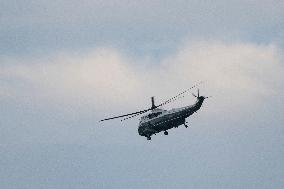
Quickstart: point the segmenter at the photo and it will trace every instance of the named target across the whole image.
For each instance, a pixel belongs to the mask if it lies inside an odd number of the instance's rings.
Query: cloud
[[[158,62],[145,58],[143,59],[126,55],[115,49],[101,48],[84,53],[64,53],[38,59],[26,58],[2,58],[0,77],[2,82],[0,98],[5,99],[12,99],[19,102],[24,101],[35,101],[42,104],[58,103],[63,106],[92,107],[96,110],[112,110],[117,109],[124,110],[137,109],[149,106],[149,96],[156,96],[157,102],[168,98],[200,81],[206,81],[205,85],[201,87],[203,95],[214,96],[211,103],[215,107],[214,111],[223,108],[229,108],[233,110],[237,108],[244,108],[249,103],[250,107],[254,107],[266,97],[273,96],[283,92],[283,50],[274,45],[260,45],[249,43],[226,43],[219,41],[199,42],[188,44],[180,48],[177,52]]]
[[[188,1],[130,1],[119,1],[115,0],[105,1],[95,1],[85,0],[80,2],[72,0],[71,1],[61,0],[50,2],[40,0],[34,1],[21,0],[19,1],[4,1],[1,5],[0,9],[1,13],[0,28],[0,49],[4,54],[50,53],[58,51],[62,49],[82,49],[96,47],[103,45],[109,45],[117,47],[122,47],[135,54],[144,55],[162,56],[175,50],[186,37],[193,39],[199,38],[204,39],[217,39],[231,41],[237,39],[255,42],[264,42],[269,43],[272,41],[283,45],[283,11],[284,3],[277,1],[263,1],[260,3],[256,1],[227,1],[221,0],[212,2]]]

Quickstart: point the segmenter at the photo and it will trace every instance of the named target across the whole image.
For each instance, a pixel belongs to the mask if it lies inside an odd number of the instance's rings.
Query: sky
[[[53,188],[57,189],[121,188],[284,188],[284,130],[283,126],[284,100],[284,3],[278,0],[244,1],[167,1],[132,1],[122,0],[96,1],[84,0],[80,1],[66,0],[45,1],[41,0],[0,0],[0,184],[0,188],[13,189]],[[139,117],[123,122],[116,120],[105,122],[98,122],[103,118],[149,108],[151,104],[150,97],[154,95],[157,105],[200,81],[205,81],[199,86],[201,95],[213,97],[206,99],[200,111],[188,118],[189,128],[180,127],[169,131],[169,135],[158,134],[148,141],[137,133]],[[183,98],[162,108],[168,109],[193,104],[196,100],[190,93]]]

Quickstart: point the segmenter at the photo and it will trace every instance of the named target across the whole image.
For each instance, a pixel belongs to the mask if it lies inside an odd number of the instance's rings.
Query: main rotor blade
[[[190,88],[169,99],[162,103],[157,106],[153,107],[155,108],[152,107],[148,109],[135,112],[131,113],[118,116],[116,116],[100,120],[100,122],[109,120],[123,117],[129,116],[131,116],[122,120],[122,121],[136,116],[146,112],[154,109],[164,105],[168,103],[172,102],[180,98],[185,97],[180,95],[182,95],[187,92],[188,92],[192,89],[203,83],[203,81],[201,81]]]
[[[124,121],[129,119],[140,115],[147,112],[148,111],[150,110],[148,110],[146,111],[145,109],[145,111],[137,114],[135,114],[131,116],[125,118],[120,121]]]
[[[202,81],[198,83],[186,90],[171,98],[162,103],[157,106],[158,107],[162,106],[176,100],[176,99],[185,93],[190,91],[192,89],[203,83],[203,81]]]
[[[108,118],[101,120],[100,121],[100,122],[109,120],[119,118],[128,116],[138,114],[140,114],[148,111],[152,109],[151,108],[149,109],[143,110],[136,112],[122,115]]]

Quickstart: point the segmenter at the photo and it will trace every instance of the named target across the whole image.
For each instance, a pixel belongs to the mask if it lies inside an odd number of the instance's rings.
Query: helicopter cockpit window
[[[152,113],[148,115],[148,118],[151,119],[158,116],[159,115],[163,113],[161,112],[155,112],[157,113]]]

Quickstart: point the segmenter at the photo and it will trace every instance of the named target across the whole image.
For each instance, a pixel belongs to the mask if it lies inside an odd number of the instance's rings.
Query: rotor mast
[[[154,101],[154,97],[155,96],[151,97],[152,106],[151,107],[152,110],[158,107],[156,106]]]

